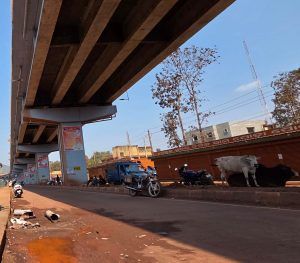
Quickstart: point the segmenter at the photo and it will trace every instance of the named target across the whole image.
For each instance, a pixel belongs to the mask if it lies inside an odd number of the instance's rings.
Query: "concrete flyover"
[[[25,173],[29,171],[38,174],[37,182],[44,182],[49,172],[47,168],[47,153],[59,149],[62,163],[64,180],[71,182],[82,182],[86,180],[86,172],[82,134],[82,125],[114,117],[117,111],[113,103],[122,94],[173,51],[208,23],[231,4],[235,0],[149,0],[145,1],[135,0],[35,0],[25,1],[14,0],[12,6],[13,21],[12,44],[12,85],[11,108],[11,164],[14,172]],[[36,173],[32,169],[32,162],[36,162]]]

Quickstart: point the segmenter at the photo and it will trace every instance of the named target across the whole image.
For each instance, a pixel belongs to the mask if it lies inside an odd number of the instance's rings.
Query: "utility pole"
[[[257,74],[256,70],[252,61],[248,47],[246,42],[244,39],[243,43],[245,51],[247,56],[251,71],[253,79],[254,79],[257,85],[257,90],[259,98],[260,103],[263,108],[266,118],[266,122],[272,124],[271,114],[270,113],[266,102],[265,97],[262,90],[262,86]]]
[[[151,152],[153,156],[153,148],[151,135],[149,129],[148,132],[148,137],[151,149]]]
[[[130,139],[128,131],[126,133],[127,137],[127,141],[129,149],[129,157],[131,158],[132,157],[131,154],[131,146]]]
[[[146,141],[146,135],[144,138],[144,145],[145,157],[148,158],[147,152]]]

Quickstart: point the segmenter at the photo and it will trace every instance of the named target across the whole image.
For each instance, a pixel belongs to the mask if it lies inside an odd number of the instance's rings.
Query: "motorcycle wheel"
[[[135,197],[137,195],[137,191],[135,191],[131,189],[129,189],[129,195],[133,197]]]
[[[147,187],[149,196],[155,198],[159,196],[161,188],[161,186],[159,182],[154,182],[156,183],[149,183]]]

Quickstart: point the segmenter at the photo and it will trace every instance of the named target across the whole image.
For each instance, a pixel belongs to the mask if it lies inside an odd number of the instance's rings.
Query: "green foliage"
[[[99,152],[97,151],[93,153],[93,155],[89,158],[88,158],[87,162],[87,166],[90,167],[96,166],[100,164],[104,161],[111,158],[112,156],[111,152],[109,151]]]
[[[61,170],[61,165],[60,161],[53,161],[55,162],[50,162],[50,171],[57,171]]]
[[[274,111],[272,113],[273,118],[276,120],[276,125],[281,127],[297,123],[299,123],[300,119],[300,68],[289,72],[285,72],[275,76],[275,80],[271,84],[275,92],[273,101],[275,105]]]

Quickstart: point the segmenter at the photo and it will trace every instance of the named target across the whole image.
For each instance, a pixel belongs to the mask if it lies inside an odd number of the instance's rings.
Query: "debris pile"
[[[40,227],[40,224],[38,223],[32,223],[29,221],[25,221],[29,219],[35,218],[35,216],[32,210],[16,209],[13,212],[13,216],[10,220],[11,224],[10,229],[30,228],[32,228]]]

